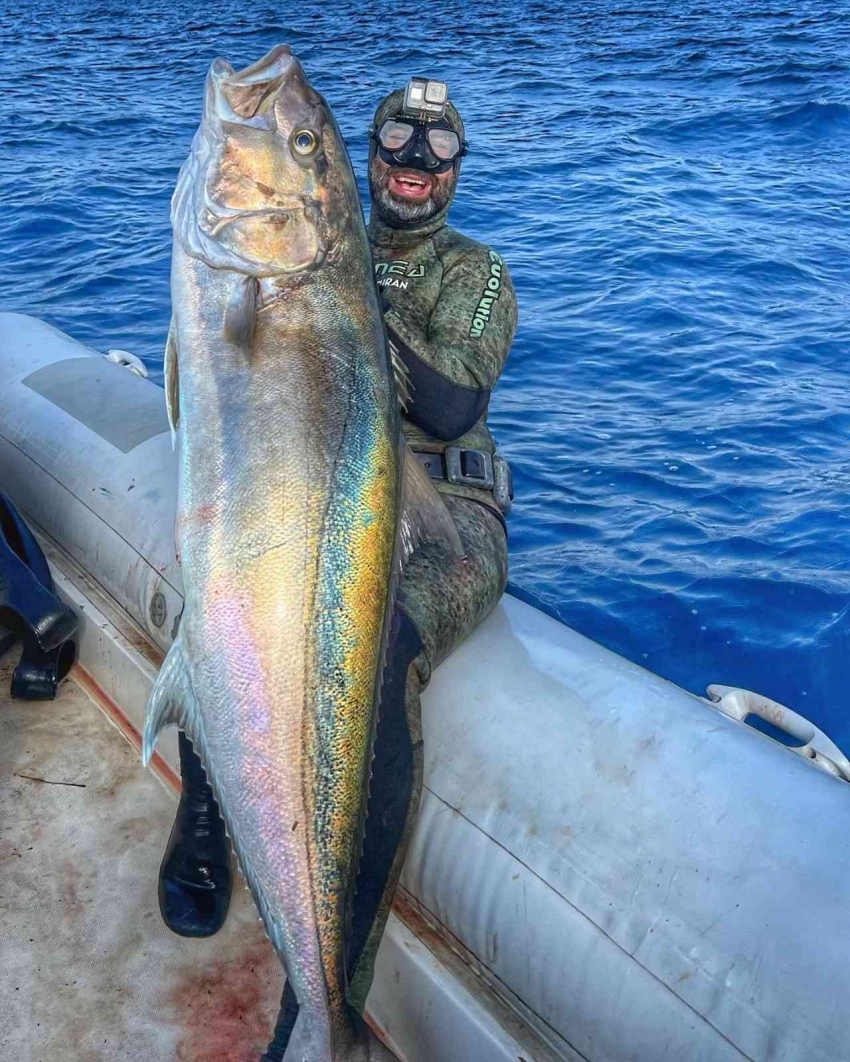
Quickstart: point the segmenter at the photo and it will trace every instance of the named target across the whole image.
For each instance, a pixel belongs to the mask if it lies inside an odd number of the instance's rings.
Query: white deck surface
[[[10,674],[20,652],[14,647],[0,665],[0,1061],[12,1062],[255,1062],[268,1040],[277,1011],[283,975],[237,873],[230,915],[222,932],[207,941],[185,940],[170,933],[162,923],[157,906],[157,872],[175,810],[175,800],[151,774],[142,770],[136,753],[73,681],[65,681],[56,702],[23,703],[9,698]]]

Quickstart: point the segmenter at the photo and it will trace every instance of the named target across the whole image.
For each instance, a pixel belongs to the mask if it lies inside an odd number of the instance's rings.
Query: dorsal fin
[[[388,340],[392,371],[394,377],[399,403],[402,411],[406,412],[410,404],[413,387],[407,367],[402,359],[396,346],[392,341]]]
[[[455,523],[445,504],[433,485],[427,473],[406,442],[402,446],[402,480],[399,553],[401,567],[421,542],[444,542],[459,559],[465,555]]]

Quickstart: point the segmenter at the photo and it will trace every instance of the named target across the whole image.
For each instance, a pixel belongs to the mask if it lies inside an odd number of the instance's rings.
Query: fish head
[[[316,269],[337,251],[351,225],[352,210],[361,215],[354,177],[341,134],[325,101],[310,85],[299,62],[288,46],[280,45],[249,67],[236,72],[223,58],[214,61],[207,78],[203,119],[178,181],[172,206],[174,234],[187,252],[216,268],[230,269],[260,277],[273,277]]]

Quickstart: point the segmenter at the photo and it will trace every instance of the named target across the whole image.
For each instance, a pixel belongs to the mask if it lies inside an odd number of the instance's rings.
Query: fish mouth
[[[303,212],[304,207],[299,208],[268,208],[252,210],[242,210],[233,213],[215,216],[211,211],[212,224],[206,228],[208,233],[211,237],[217,237],[224,227],[235,222],[252,218],[267,218],[273,221],[279,221],[286,225],[297,213]]]

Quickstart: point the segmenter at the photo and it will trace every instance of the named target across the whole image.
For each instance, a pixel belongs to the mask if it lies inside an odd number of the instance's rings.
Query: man
[[[372,980],[374,961],[407,848],[420,797],[423,759],[419,700],[433,669],[488,615],[505,589],[507,557],[503,515],[510,507],[510,476],[485,423],[490,393],[503,368],[516,327],[517,305],[509,274],[499,254],[447,227],[446,220],[466,148],[463,123],[443,83],[414,78],[405,89],[392,92],[378,107],[370,133],[369,180],[372,205],[369,232],[399,392],[405,437],[433,480],[454,519],[466,555],[461,559],[437,544],[422,544],[405,566],[388,647],[365,838],[349,945],[349,1002],[361,1011]],[[167,925],[185,936],[211,936],[225,920],[231,887],[229,853],[222,823],[199,761],[181,732],[180,747],[183,794],[160,874],[160,907]],[[263,1060],[281,1060],[298,1009],[293,994],[285,991],[275,1036]]]

